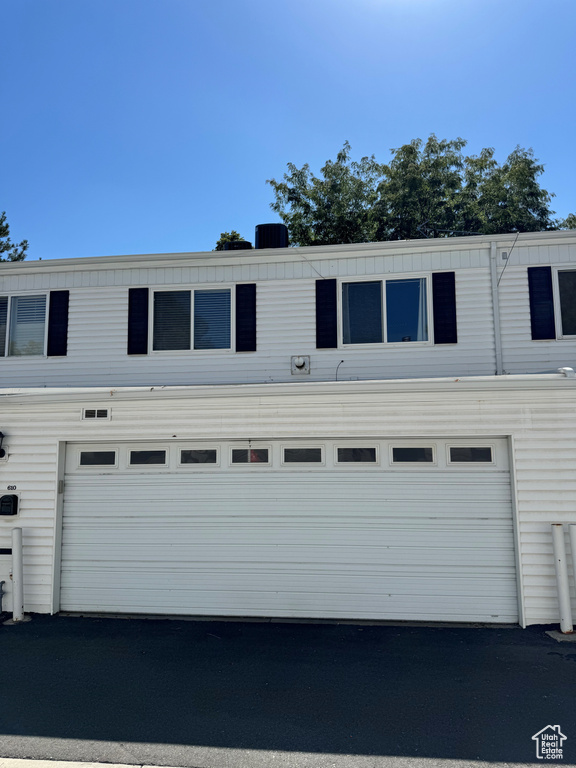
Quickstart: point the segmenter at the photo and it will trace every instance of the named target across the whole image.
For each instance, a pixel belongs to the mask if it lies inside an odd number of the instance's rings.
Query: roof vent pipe
[[[286,248],[289,244],[287,226],[281,223],[258,224],[255,229],[255,249],[276,248]]]

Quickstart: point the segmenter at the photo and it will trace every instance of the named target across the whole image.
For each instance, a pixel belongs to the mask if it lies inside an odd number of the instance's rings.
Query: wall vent
[[[82,419],[89,419],[110,420],[110,409],[106,409],[84,408],[82,414]]]

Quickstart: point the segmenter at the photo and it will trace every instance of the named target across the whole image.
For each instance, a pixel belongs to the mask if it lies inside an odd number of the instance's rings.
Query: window
[[[366,448],[360,447],[352,447],[348,448],[337,448],[337,463],[376,463],[377,459],[375,446]]]
[[[265,464],[269,463],[269,450],[266,448],[258,448],[254,449],[232,449],[232,464]]]
[[[199,289],[192,290],[155,291],[153,295],[153,351],[180,350],[190,350],[231,349],[231,289]]]
[[[166,465],[166,450],[135,450],[130,452],[130,465]]]
[[[46,309],[47,305],[46,295],[0,297],[0,356],[20,356],[43,355],[45,350]]]
[[[80,466],[116,466],[116,451],[81,451],[80,456]]]
[[[423,342],[429,341],[428,324],[427,277],[413,278],[391,279],[380,281],[347,282],[342,284],[342,340],[344,344]]]
[[[434,454],[432,446],[428,447],[392,447],[392,455],[393,463],[433,463],[434,459]]]
[[[180,451],[180,464],[217,464],[217,449],[185,449]]]
[[[558,296],[560,308],[560,321],[561,325],[560,332],[561,337],[572,336],[576,336],[576,270],[563,270],[558,272]]]
[[[284,463],[322,463],[322,448],[284,448]]]
[[[450,463],[492,463],[493,461],[491,446],[450,446]]]
[[[191,343],[191,314],[190,307],[191,291],[159,291],[154,293],[153,350],[189,350]]]
[[[231,290],[195,290],[194,295],[194,349],[229,349],[231,345]]]

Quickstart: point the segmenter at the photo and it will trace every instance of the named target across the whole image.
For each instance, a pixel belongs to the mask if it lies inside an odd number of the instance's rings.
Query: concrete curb
[[[154,766],[150,766],[144,765],[86,762],[58,761],[8,758],[0,758],[0,768],[100,768],[104,765],[108,768],[157,768]],[[168,768],[178,768],[176,767],[165,767]]]

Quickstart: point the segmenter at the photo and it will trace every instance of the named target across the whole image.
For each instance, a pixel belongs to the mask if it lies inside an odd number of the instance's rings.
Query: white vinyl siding
[[[292,354],[311,355],[310,381],[334,380],[337,366],[344,360],[338,371],[338,380],[432,377],[475,375],[495,372],[495,362],[491,312],[490,280],[488,270],[464,269],[455,275],[458,301],[458,345],[396,344],[374,350],[373,345],[350,347],[344,355],[342,350],[317,350],[315,335],[315,276],[294,280],[271,280],[257,285],[257,351],[250,354],[250,366],[244,356],[225,350],[206,350],[161,352],[140,356],[127,356],[128,288],[120,286],[101,288],[71,288],[68,333],[68,353],[65,359],[7,358],[3,364],[3,386],[158,386],[171,385],[281,382],[294,381],[289,363]],[[134,279],[141,276],[139,270],[135,270]],[[128,272],[124,277],[133,279]]]
[[[74,390],[7,394],[0,401],[2,424],[8,456],[2,470],[6,485],[16,485],[21,510],[15,519],[0,519],[0,547],[10,547],[10,531],[15,525],[24,528],[25,611],[50,612],[53,608],[53,590],[59,575],[57,510],[63,495],[58,493],[59,447],[66,441],[98,443],[101,450],[112,441],[141,440],[149,447],[174,434],[174,424],[194,425],[194,435],[208,448],[215,448],[214,440],[243,439],[256,428],[263,441],[281,436],[293,442],[301,438],[303,424],[308,425],[310,439],[320,434],[332,438],[336,447],[371,447],[384,430],[394,444],[406,438],[431,441],[437,434],[449,435],[464,445],[493,444],[493,436],[510,435],[514,474],[512,497],[516,511],[523,597],[524,620],[527,624],[559,622],[550,523],[575,523],[573,468],[576,462],[576,442],[572,417],[575,381],[558,375],[512,378],[496,377],[422,382],[418,381],[280,385],[208,388],[117,390]],[[82,420],[82,408],[109,408],[113,399],[113,420]],[[365,472],[362,464],[345,466],[347,473]],[[202,472],[219,472],[219,466],[203,464]],[[251,467],[247,471],[267,474],[269,468]],[[375,472],[388,457],[378,456]],[[198,465],[187,465],[186,472],[193,473]],[[137,478],[141,468],[135,467],[129,471]],[[198,442],[184,448],[203,448]],[[10,593],[4,603],[10,608]],[[11,590],[8,578],[4,589]]]

